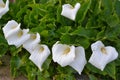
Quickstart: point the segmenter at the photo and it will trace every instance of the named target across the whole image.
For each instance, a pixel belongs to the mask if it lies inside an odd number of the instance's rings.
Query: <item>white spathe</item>
[[[58,63],[59,64],[63,67],[69,65],[72,61],[73,63],[73,61],[75,57],[75,47],[74,46],[70,46],[65,44],[61,44],[58,42],[57,42],[53,45],[52,50],[52,55],[53,61]]]
[[[3,2],[3,0],[0,0],[0,18],[9,11],[9,0],[6,0],[6,3]]]
[[[21,47],[19,46],[23,45],[24,42],[29,39],[30,35],[29,33],[28,35],[29,29],[25,29],[21,30],[21,28],[19,31],[15,33],[8,37],[7,36],[7,41],[9,45],[15,45],[17,47]]]
[[[86,65],[87,61],[85,55],[85,53],[84,48],[79,46],[80,47],[76,47],[75,50],[75,60],[70,64],[69,65],[73,68],[74,68],[80,75],[83,70],[85,65]]]
[[[38,45],[40,44],[36,45],[36,46],[32,52],[30,57],[29,58],[40,70],[41,72],[42,70],[42,65],[47,58],[50,54],[50,51],[48,47],[46,46],[48,45]]]
[[[115,48],[111,46],[107,46],[105,47],[103,43],[101,41],[97,41],[91,45],[92,53],[92,54],[89,60],[90,63],[102,71],[103,71],[106,65],[110,62],[114,60],[118,57],[118,53]]]
[[[8,22],[3,28],[2,27],[3,31],[5,38],[6,38],[12,35],[20,30],[20,24],[19,24],[15,21],[13,20],[12,20],[8,21]]]
[[[73,7],[69,4],[65,4],[62,6],[62,10],[61,15],[74,21],[76,17],[78,11],[81,5],[79,4],[81,3],[76,3],[75,7]]]
[[[34,34],[30,34],[30,36],[28,40],[23,43],[23,48],[25,48],[31,55],[31,53],[34,49],[36,45],[40,42],[40,34],[38,33]]]

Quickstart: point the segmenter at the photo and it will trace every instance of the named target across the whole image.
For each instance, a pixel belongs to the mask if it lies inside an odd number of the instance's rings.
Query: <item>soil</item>
[[[21,75],[18,77],[14,79],[11,77],[10,72],[10,63],[9,65],[10,61],[10,56],[8,55],[6,55],[1,58],[0,59],[0,80],[27,80],[27,78],[25,76]]]

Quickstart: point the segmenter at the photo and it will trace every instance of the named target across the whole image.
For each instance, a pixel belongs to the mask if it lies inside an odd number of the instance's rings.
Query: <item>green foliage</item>
[[[74,72],[75,73],[77,72],[68,66],[66,67],[61,67],[57,64],[52,61],[52,57],[50,56],[45,62],[42,67],[44,71],[40,72],[40,71],[29,59],[29,53],[21,47],[19,48],[14,47],[16,46],[8,46],[8,45],[5,39],[2,31],[2,27],[10,20],[15,20],[20,23],[22,28],[29,28],[31,33],[32,32],[36,32],[40,33],[42,39],[41,44],[47,44],[51,50],[52,45],[57,41],[59,41],[66,44],[78,46],[82,46],[85,48],[86,52],[86,57],[89,58],[91,54],[91,50],[90,45],[94,42],[98,40],[100,40],[107,45],[110,45],[115,47],[119,53],[120,54],[120,5],[120,1],[118,0],[16,0],[16,2],[14,3],[10,3],[10,8],[9,12],[0,19],[0,57],[1,57],[6,54],[10,54],[11,56],[11,63],[10,61],[11,69],[11,73],[13,77],[19,76],[21,73],[26,76],[29,80],[75,80]],[[118,59],[117,60],[110,63],[106,66],[104,71],[101,71],[96,68],[90,64],[89,63],[87,64],[83,73],[88,76],[90,80],[96,80],[100,79],[105,80],[112,80],[110,79],[118,80],[120,79],[120,55]],[[81,4],[81,7],[78,12],[77,14],[76,21],[72,21],[62,16],[61,15],[62,5],[66,3],[71,3],[69,4],[73,5],[78,2],[82,3]]]
[[[2,57],[6,52],[7,54],[8,47],[7,43],[2,33],[0,35],[0,57]],[[1,31],[1,30],[0,29],[0,31]]]

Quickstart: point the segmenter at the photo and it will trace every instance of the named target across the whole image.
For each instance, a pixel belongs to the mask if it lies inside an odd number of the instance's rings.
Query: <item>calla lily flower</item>
[[[70,46],[65,44],[59,44],[59,42],[57,42],[53,45],[52,50],[52,55],[53,61],[58,63],[59,64],[63,67],[69,65],[72,61],[73,63],[73,61],[75,57],[75,47],[74,46]]]
[[[20,28],[20,30],[12,35],[7,37],[7,41],[9,45],[15,45],[16,47],[20,47],[25,41],[29,39],[30,35],[29,33],[28,35],[29,29],[25,29],[21,30]]]
[[[32,52],[30,57],[28,58],[36,65],[36,67],[37,65],[41,72],[42,70],[42,65],[47,58],[50,54],[50,52],[49,48],[45,45],[38,45],[40,44],[36,45],[36,46]]]
[[[74,21],[76,17],[76,15],[80,7],[80,3],[76,3],[75,7],[73,7],[69,4],[65,4],[62,6],[62,10],[61,15]]]
[[[102,71],[103,71],[106,65],[110,62],[114,60],[118,57],[118,53],[115,48],[111,46],[107,46],[105,47],[103,43],[100,41],[98,41],[96,42],[91,45],[92,53],[92,54],[89,60],[90,63]]]
[[[0,0],[0,18],[9,11],[9,0],[6,1],[6,3],[3,2],[3,0]]]
[[[83,70],[85,65],[86,65],[87,61],[86,61],[84,48],[79,46],[80,47],[76,47],[75,50],[75,60],[70,64],[69,65],[73,68],[80,74],[81,74],[82,70]]]
[[[39,33],[35,33],[37,34],[30,34],[30,36],[28,40],[24,42],[23,47],[24,48],[30,53],[34,50],[35,46],[40,42],[40,37]]]
[[[6,38],[12,35],[20,30],[20,23],[19,25],[16,21],[12,20],[11,21],[7,21],[9,22],[3,27],[3,31],[5,38]]]
[[[63,67],[68,65],[75,69],[80,75],[84,67],[87,62],[85,57],[85,53],[84,48],[79,46],[79,47],[70,46],[65,44],[61,44],[58,42],[57,42],[53,45],[52,50],[52,52],[53,56],[52,54],[53,61],[58,63],[59,64]]]

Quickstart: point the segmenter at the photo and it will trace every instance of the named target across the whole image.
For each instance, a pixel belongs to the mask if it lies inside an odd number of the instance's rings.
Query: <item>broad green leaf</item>
[[[51,62],[51,59],[48,57],[45,62],[44,62],[42,66],[43,70],[48,70]]]
[[[111,77],[115,80],[116,80],[116,70],[115,63],[113,62],[111,63],[109,63],[106,67],[104,71]]]
[[[58,32],[61,34],[69,33],[70,29],[71,31],[71,26],[64,26],[60,27],[57,31]]]
[[[13,57],[14,56],[18,55],[18,53],[22,51],[22,46],[18,48],[14,47],[16,46],[11,46],[9,47],[10,53]]]
[[[120,20],[120,1],[118,0],[116,0],[115,6],[116,12],[119,17]]]
[[[100,31],[97,33],[96,40],[102,40],[106,39],[105,31],[105,27],[102,27],[102,31]]]
[[[19,10],[19,11],[16,15],[16,16],[18,19],[18,21],[21,21],[22,20],[24,16],[23,16],[26,12],[24,11],[27,11],[27,6],[23,8]]]
[[[77,14],[76,21],[78,21],[78,23],[81,23],[84,19],[87,13],[89,8],[90,8],[91,4],[91,0],[85,0],[82,4],[81,2],[81,6]]]
[[[86,29],[82,27],[78,27],[78,29],[77,29],[73,32],[69,34],[71,35],[75,35],[82,36],[86,38],[91,39],[89,38],[94,39],[96,37],[97,31],[92,29]]]
[[[8,50],[8,45],[4,37],[2,37],[4,36],[0,34],[0,57],[2,57]]]
[[[40,3],[44,4],[42,3],[46,3],[50,0],[40,0]]]
[[[41,72],[39,72],[41,73],[37,75],[38,79],[39,80],[46,80],[44,79],[50,80],[49,76],[50,78],[50,76],[49,72],[46,70]]]
[[[107,75],[107,74],[104,70],[103,72],[95,67],[91,64],[90,63],[86,65],[87,69],[92,72],[95,73],[97,73],[103,75]]]
[[[66,44],[70,44],[71,42],[71,36],[67,35],[69,34],[65,34],[60,37],[61,43]]]
[[[106,21],[110,27],[114,27],[120,23],[118,16],[115,14],[111,15],[110,16],[106,18]]]
[[[12,56],[10,63],[10,67],[12,68],[10,68],[13,79],[14,78],[18,75],[18,72],[17,72],[20,67],[21,60],[20,59],[18,56]]]
[[[93,66],[94,65],[89,64],[88,63],[86,67],[92,72],[97,73],[103,75],[108,75],[114,79],[115,80],[116,79],[115,74],[116,76],[116,72],[115,63],[114,62],[107,64],[107,65],[103,71],[101,71]]]
[[[88,75],[90,80],[98,80],[97,77],[93,76],[95,75],[90,74]]]
[[[39,34],[44,37],[48,37],[49,35],[48,30],[44,30]]]
[[[8,46],[8,45],[4,43],[0,43],[0,56],[1,58],[4,54],[5,55],[6,52],[7,54]]]
[[[74,37],[71,38],[75,40],[71,41],[71,43],[72,43],[76,46],[83,46],[86,50],[90,45],[90,43],[88,39],[83,37],[78,36]]]
[[[101,11],[101,4],[102,0],[97,1],[95,0],[90,0],[92,1],[91,4],[90,10],[94,15],[98,15]]]
[[[105,32],[106,37],[110,40],[112,41],[116,39],[116,37],[120,35],[120,24],[119,24],[114,27],[110,28],[108,27]]]
[[[102,0],[102,4],[104,5],[102,5],[104,8],[104,15],[108,16],[108,15],[112,14],[114,8],[113,3],[114,5],[114,0]]]
[[[30,65],[26,67],[27,75],[28,80],[35,80],[36,78],[37,72],[35,67],[34,69],[32,65],[31,67]]]

